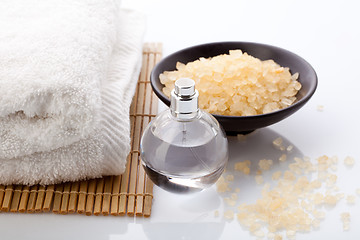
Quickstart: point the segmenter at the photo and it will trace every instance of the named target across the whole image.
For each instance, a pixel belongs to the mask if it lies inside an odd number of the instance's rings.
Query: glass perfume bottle
[[[159,114],[147,127],[144,131],[141,141],[141,155],[143,167],[151,180],[160,187],[170,192],[185,193],[200,191],[214,184],[221,175],[226,165],[228,158],[228,142],[223,130],[215,118],[211,115],[198,108],[198,92],[195,88],[195,82],[191,79],[183,78],[175,81],[175,87],[171,93],[171,101],[170,108]]]

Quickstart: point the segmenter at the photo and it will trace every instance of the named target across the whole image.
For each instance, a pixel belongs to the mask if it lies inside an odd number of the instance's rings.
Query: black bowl
[[[317,75],[311,65],[302,58],[291,52],[281,48],[263,44],[248,42],[215,42],[191,47],[178,51],[162,59],[153,69],[150,76],[151,85],[155,93],[166,105],[170,106],[170,100],[162,91],[163,86],[159,79],[159,75],[165,71],[169,71],[176,70],[176,63],[180,62],[185,64],[196,60],[202,57],[211,57],[225,53],[228,54],[229,50],[240,49],[248,54],[263,60],[272,59],[283,67],[289,67],[292,74],[298,72],[299,76],[298,80],[303,86],[296,95],[297,99],[295,103],[288,107],[280,110],[265,114],[249,116],[228,116],[212,114],[222,126],[229,136],[240,133],[245,134],[259,128],[265,127],[280,121],[294,113],[298,110],[309,100],[316,90],[317,84]]]

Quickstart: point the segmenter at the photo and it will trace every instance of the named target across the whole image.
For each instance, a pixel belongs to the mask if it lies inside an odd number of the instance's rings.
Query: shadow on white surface
[[[195,222],[173,223],[169,223],[165,222],[163,223],[157,223],[147,224],[143,225],[143,229],[145,234],[148,238],[152,240],[163,239],[180,240],[197,239],[203,239],[212,240],[219,239],[225,227],[225,222]]]

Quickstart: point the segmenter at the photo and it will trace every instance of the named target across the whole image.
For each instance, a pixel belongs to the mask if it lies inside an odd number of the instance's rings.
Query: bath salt
[[[273,180],[277,180],[280,179],[280,178],[282,174],[282,172],[281,171],[277,171],[272,174],[272,178]]]
[[[242,161],[235,163],[234,168],[236,170],[242,172],[247,175],[251,174],[250,173],[250,168],[251,162],[248,160],[244,160],[246,161]]]
[[[221,176],[216,183],[217,191],[221,193],[223,192],[227,192],[231,190],[229,187],[229,182],[227,182],[223,176]]]
[[[348,195],[346,198],[347,203],[350,204],[355,204],[356,198],[356,196],[354,195]]]
[[[230,210],[228,210],[224,212],[224,217],[229,220],[233,220],[234,218],[234,212]]]
[[[261,175],[257,175],[256,177],[255,175],[255,179],[256,183],[260,185],[260,184],[264,183],[264,180],[262,176]]]
[[[322,112],[324,110],[324,106],[322,105],[318,105],[317,107],[317,111]]]
[[[294,146],[292,145],[290,145],[285,149],[289,152],[291,152],[293,150]]]
[[[348,156],[344,159],[344,164],[349,167],[352,167],[354,165],[355,161],[356,160],[352,157]]]
[[[287,157],[287,155],[286,154],[282,154],[279,158],[279,161],[282,162],[286,161]]]
[[[227,175],[226,178],[227,181],[233,181],[234,179],[234,175]]]
[[[197,60],[185,64],[178,62],[174,71],[165,71],[159,75],[160,82],[164,85],[163,92],[169,97],[175,81],[180,78],[190,78],[195,81],[199,94],[199,107],[211,113],[222,115],[245,116],[264,114],[288,107],[296,101],[296,95],[303,85],[298,81],[299,75],[298,73],[291,74],[290,69],[286,67],[281,66],[272,60],[267,60],[263,61],[239,50],[230,50],[228,54],[224,54],[208,58],[201,57]]]
[[[283,147],[283,139],[280,137],[277,138],[272,142],[275,147],[281,149],[279,148]]]
[[[350,213],[348,212],[344,212],[339,216],[341,216],[341,220],[343,224],[343,231],[349,231],[350,229]]]
[[[273,162],[270,158],[270,160],[266,159],[263,159],[259,161],[258,165],[261,170],[269,170],[273,164]]]
[[[356,191],[356,193],[359,197],[360,195],[360,188],[357,188]]]

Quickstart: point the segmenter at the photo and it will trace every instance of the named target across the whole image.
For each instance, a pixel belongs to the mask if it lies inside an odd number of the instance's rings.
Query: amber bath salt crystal
[[[341,216],[341,220],[343,224],[343,231],[349,231],[350,229],[350,213],[348,212],[344,212],[339,216]]]
[[[288,168],[280,171],[269,172],[273,169],[266,170],[269,166],[267,159],[258,160],[259,167],[265,171],[250,172],[250,176],[255,178],[254,184],[261,186],[261,196],[256,199],[253,203],[248,203],[242,202],[242,197],[245,193],[246,189],[239,194],[234,190],[230,190],[229,183],[226,176],[220,181],[220,185],[224,185],[224,181],[226,182],[227,196],[223,198],[226,206],[233,209],[235,203],[238,210],[234,212],[240,224],[250,232],[255,239],[295,239],[298,233],[306,233],[320,228],[320,224],[327,216],[327,210],[336,206],[343,199],[344,203],[353,204],[356,200],[357,196],[354,194],[344,194],[336,184],[340,175],[338,177],[330,168],[338,163],[338,158],[324,155],[312,160],[308,157],[294,157],[289,161]],[[232,187],[236,190],[236,176],[243,174],[242,170],[251,164],[250,160],[235,163],[235,173],[226,172],[227,176],[230,176]],[[344,231],[350,230],[350,214],[344,212],[341,216]],[[282,139],[278,138],[276,142],[278,146],[283,146]],[[230,219],[234,210],[227,211],[227,218]],[[355,189],[355,193],[360,192],[360,189]],[[280,153],[284,152],[278,148]],[[237,168],[240,173],[236,173]]]
[[[246,116],[264,114],[288,107],[295,102],[297,92],[302,88],[301,84],[297,81],[299,74],[297,73],[291,74],[289,68],[283,67],[272,60],[267,60],[263,61],[239,50],[230,50],[228,54],[224,54],[208,58],[201,58],[195,61],[184,64],[178,62],[175,71],[164,71],[159,77],[161,83],[165,85],[163,89],[164,94],[169,97],[175,81],[180,78],[190,78],[195,80],[200,96],[199,101],[199,107],[213,114],[240,116]]]

